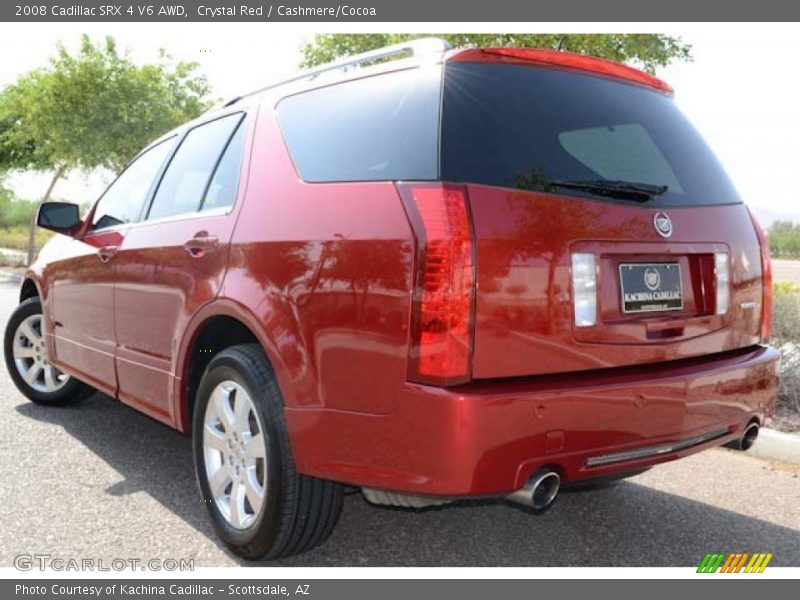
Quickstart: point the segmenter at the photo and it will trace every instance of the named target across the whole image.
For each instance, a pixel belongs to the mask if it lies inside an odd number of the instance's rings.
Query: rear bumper
[[[772,413],[776,396],[779,353],[772,347],[760,346],[732,353],[647,366],[501,382],[483,382],[452,389],[407,384],[399,391],[398,410],[388,415],[370,415],[327,410],[287,409],[287,420],[299,472],[355,485],[426,495],[459,496],[500,495],[519,489],[536,469],[547,466],[557,469],[565,483],[634,470],[678,458],[736,439],[752,419],[762,424]]]

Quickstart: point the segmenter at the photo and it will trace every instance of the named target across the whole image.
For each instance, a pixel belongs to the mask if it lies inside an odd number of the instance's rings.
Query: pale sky
[[[675,88],[677,102],[712,146],[748,203],[774,212],[800,214],[799,192],[784,179],[796,176],[800,168],[800,91],[796,65],[800,54],[800,26],[793,24],[664,24],[456,24],[446,25],[384,24],[265,24],[261,23],[99,24],[1,23],[0,34],[0,87],[14,81],[19,74],[45,64],[58,40],[73,48],[83,31],[97,39],[112,34],[121,47],[129,47],[136,62],[154,61],[161,47],[178,59],[197,61],[211,84],[214,97],[231,97],[292,72],[300,59],[300,45],[318,31],[412,31],[416,30],[481,31],[665,32],[680,36],[693,46],[694,62],[675,64],[657,73]],[[88,175],[74,174],[56,187],[55,196],[83,203],[96,198],[108,182],[108,174],[94,173]],[[12,177],[9,183],[22,196],[35,199],[43,193],[49,177],[26,174]]]

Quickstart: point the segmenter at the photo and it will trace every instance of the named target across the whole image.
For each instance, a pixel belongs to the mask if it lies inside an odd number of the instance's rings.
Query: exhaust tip
[[[536,512],[543,512],[549,508],[555,500],[560,489],[560,477],[556,471],[548,469],[542,469],[533,474],[524,487],[507,496],[507,499],[513,502],[529,508]]]
[[[547,508],[553,503],[560,489],[560,476],[554,471],[549,471],[542,474],[534,484],[532,498],[532,508],[542,510]]]
[[[753,446],[759,434],[760,429],[757,423],[753,422],[748,425],[741,437],[725,445],[726,447],[740,451],[747,451]]]
[[[752,447],[756,440],[759,434],[759,427],[756,423],[752,423],[746,428],[745,432],[742,437],[740,443],[741,449],[745,451]]]

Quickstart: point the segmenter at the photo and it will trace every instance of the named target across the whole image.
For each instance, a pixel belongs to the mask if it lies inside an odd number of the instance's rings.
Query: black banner
[[[351,600],[355,598],[376,598],[392,600],[457,598],[461,600],[508,599],[544,595],[561,598],[601,598],[606,594],[624,598],[647,598],[651,600],[668,600],[700,594],[710,594],[732,600],[760,595],[786,593],[786,598],[794,596],[792,580],[761,579],[757,580],[758,576],[727,578],[717,575],[714,584],[710,580],[714,575],[698,575],[705,580],[702,584],[696,580],[551,580],[390,580],[364,579],[292,580],[264,579],[239,580],[214,579],[193,581],[157,579],[80,580],[72,579],[5,580],[0,583],[0,597],[5,599],[84,600],[93,598],[102,600],[147,599],[164,600],[171,599],[244,600],[290,598],[294,600]]]
[[[225,22],[437,22],[441,23],[494,22],[638,22],[795,21],[800,19],[800,4],[783,0],[763,0],[757,3],[737,1],[721,2],[699,2],[688,0],[672,0],[668,2],[644,2],[640,0],[568,0],[560,2],[541,0],[514,0],[431,2],[420,0],[282,0],[275,1],[243,0],[232,2],[228,0],[178,0],[174,2],[154,2],[150,0],[4,0],[0,5],[0,20],[22,22],[94,21],[115,22]]]

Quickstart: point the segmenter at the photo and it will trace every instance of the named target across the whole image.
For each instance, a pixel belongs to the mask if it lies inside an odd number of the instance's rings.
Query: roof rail
[[[350,56],[309,69],[287,78],[233,98],[222,105],[229,106],[242,99],[285,84],[306,79],[311,79],[323,73],[336,70],[345,70],[349,67],[353,67],[378,60],[409,53],[413,56],[421,56],[427,54],[442,54],[453,47],[444,39],[432,37],[426,37],[407,41]]]

